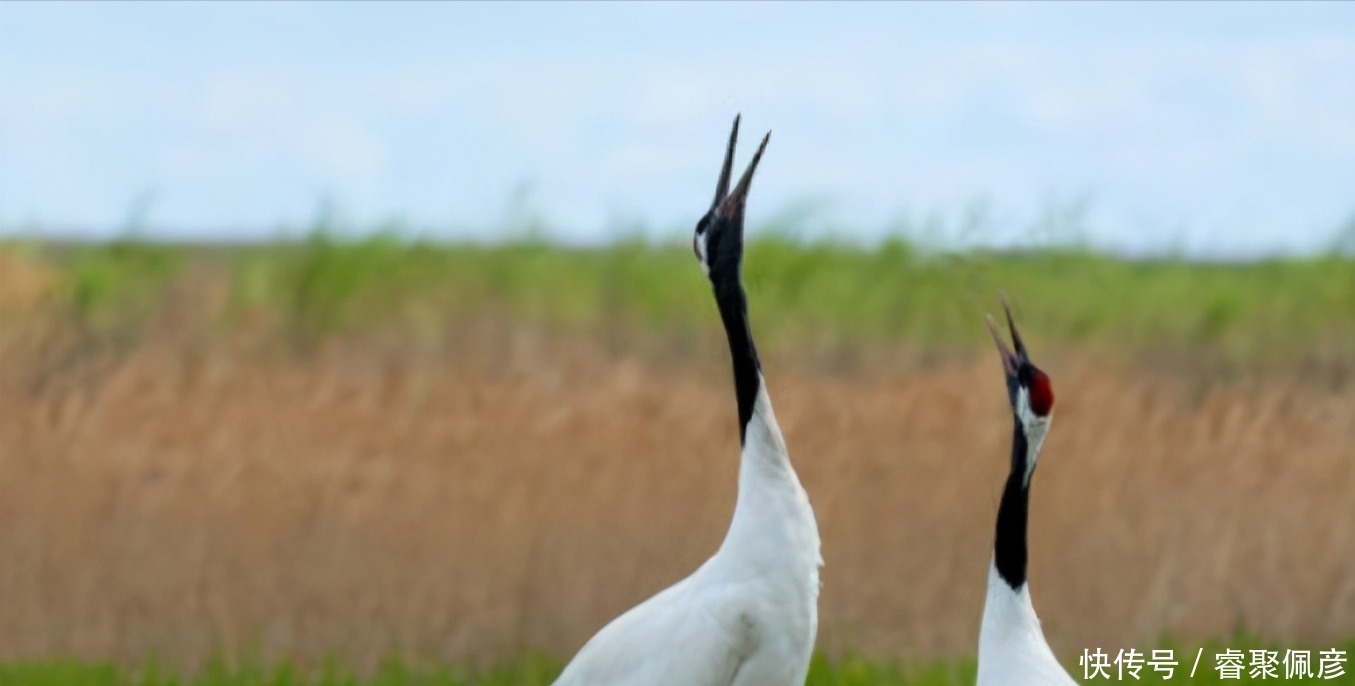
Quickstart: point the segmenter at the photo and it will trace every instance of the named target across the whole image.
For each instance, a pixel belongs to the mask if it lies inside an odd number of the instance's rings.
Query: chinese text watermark
[[[1113,655],[1100,648],[1085,649],[1079,659],[1083,680],[1141,680],[1150,674],[1161,680],[1170,680],[1179,674],[1192,677],[1202,668],[1216,671],[1220,680],[1333,680],[1346,675],[1347,654],[1345,650],[1276,650],[1256,649],[1246,650],[1228,649],[1207,655],[1202,647],[1192,656],[1185,656],[1184,665],[1177,657],[1174,649],[1155,649],[1145,653],[1133,648],[1119,650]]]

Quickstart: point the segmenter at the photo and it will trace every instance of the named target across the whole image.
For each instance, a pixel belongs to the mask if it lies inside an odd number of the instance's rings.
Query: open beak
[[[741,115],[736,115],[728,143],[726,156],[724,160],[715,195],[710,210],[716,209],[720,202],[728,194],[734,153],[736,146]]]
[[[727,220],[742,216],[754,172],[769,141],[770,131],[765,136],[746,170],[731,192],[729,188],[734,154],[737,140],[740,117],[736,116],[731,133],[724,162],[717,186],[716,194],[712,204],[712,210],[720,217]]]
[[[1007,299],[1003,295],[1002,300],[1004,312],[1016,351],[1014,354],[1004,342],[996,324],[991,315],[985,315],[988,327],[1000,354],[1005,372],[1009,378],[1015,378],[1020,365],[1028,359],[1025,347],[1014,323]]]

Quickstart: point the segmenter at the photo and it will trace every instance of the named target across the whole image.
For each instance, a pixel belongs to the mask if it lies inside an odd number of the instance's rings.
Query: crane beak
[[[1002,360],[1004,370],[1009,379],[1016,379],[1021,364],[1029,362],[1026,349],[1013,320],[1008,300],[1004,294],[1001,299],[1005,316],[1015,349],[1015,353],[1007,346],[1003,339],[996,323],[991,315],[985,315],[988,327]]]
[[[1009,302],[1005,294],[1001,294],[1001,299],[1005,315],[1018,359],[1022,361],[1029,361],[1027,351],[1014,323],[1010,308]]]
[[[997,326],[991,315],[985,315],[987,325],[999,352],[1003,366],[1004,372],[1009,379],[1016,377],[1019,361],[1002,339]]]
[[[736,146],[741,116],[736,114],[727,148],[726,156],[723,163],[714,198],[710,208],[712,212],[716,210],[720,203],[728,194],[734,154]]]
[[[737,137],[739,119],[736,117],[720,179],[717,188],[717,195],[712,208],[717,217],[726,220],[742,219],[752,178],[768,143],[770,138],[770,131],[765,135],[746,170],[732,190],[728,190],[733,155]]]

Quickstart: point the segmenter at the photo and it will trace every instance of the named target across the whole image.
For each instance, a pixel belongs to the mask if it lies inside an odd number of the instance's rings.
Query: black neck
[[[1000,576],[1016,591],[1026,583],[1027,561],[1027,535],[1029,492],[1029,485],[1025,480],[1028,443],[1019,421],[1015,427],[1012,445],[1012,467],[1002,495],[997,517],[994,562]]]
[[[747,300],[740,274],[740,269],[737,263],[722,269],[711,269],[711,279],[717,304],[726,333],[731,355],[738,410],[741,444],[745,441],[747,426],[752,416],[754,404],[760,387],[760,364],[752,336],[747,313]]]

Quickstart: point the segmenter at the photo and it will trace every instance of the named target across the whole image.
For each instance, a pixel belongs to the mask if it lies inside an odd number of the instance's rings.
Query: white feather
[[[1019,591],[1012,588],[999,574],[995,566],[990,563],[987,597],[980,631],[977,686],[1063,686],[1076,684],[1060,664],[1046,641],[1029,595],[1028,584],[1023,584]]]
[[[737,503],[728,533],[718,552],[690,576],[640,604],[608,624],[583,647],[556,682],[557,686],[801,686],[804,682],[817,631],[817,600],[819,591],[820,541],[813,511],[790,462],[762,379],[741,456]]]

